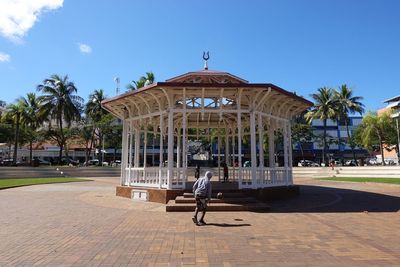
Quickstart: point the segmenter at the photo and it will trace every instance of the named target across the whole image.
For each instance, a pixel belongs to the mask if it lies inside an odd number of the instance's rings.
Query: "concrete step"
[[[240,198],[228,198],[220,199],[212,198],[210,202],[211,203],[232,203],[236,204],[243,203],[254,203],[258,202],[257,200],[251,197],[242,197]],[[180,196],[179,196],[175,198],[175,203],[190,203],[194,204],[195,202],[195,198],[192,197],[192,198]]]
[[[261,202],[254,203],[241,204],[221,203],[209,203],[207,211],[243,211],[262,212],[266,212],[270,211],[270,207],[268,204]],[[190,203],[177,203],[176,204],[174,200],[170,200],[166,206],[166,212],[193,212],[195,209],[195,205]]]
[[[217,193],[222,192],[225,199],[226,198],[242,198],[247,196],[238,191],[226,190],[228,191],[221,190],[219,191],[214,191],[212,194],[213,197],[216,197]],[[186,192],[188,193],[184,193],[183,196],[185,198],[194,198],[193,193]]]

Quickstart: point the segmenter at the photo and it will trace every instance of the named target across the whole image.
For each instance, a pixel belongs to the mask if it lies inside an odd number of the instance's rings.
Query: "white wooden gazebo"
[[[122,120],[123,124],[121,174],[121,186],[168,189],[184,189],[188,173],[188,164],[187,145],[189,138],[198,138],[198,136],[189,136],[188,129],[217,129],[218,151],[218,167],[220,168],[220,156],[223,149],[225,163],[229,166],[230,178],[237,180],[239,189],[248,188],[254,189],[292,184],[292,164],[291,119],[312,105],[309,101],[269,83],[251,83],[226,72],[212,71],[205,67],[203,71],[191,72],[164,81],[152,84],[138,90],[128,92],[106,100],[102,104],[104,108]],[[159,166],[149,167],[146,154],[149,133],[159,138]],[[276,166],[274,138],[279,129],[283,135],[283,166]],[[243,167],[242,140],[245,135],[249,135],[251,156],[251,167]],[[263,150],[264,139],[268,140],[268,152]],[[265,155],[270,155],[266,165],[264,159]],[[139,157],[142,146],[144,157]],[[167,151],[167,157],[164,159],[164,147]],[[235,147],[239,153],[234,153]]]

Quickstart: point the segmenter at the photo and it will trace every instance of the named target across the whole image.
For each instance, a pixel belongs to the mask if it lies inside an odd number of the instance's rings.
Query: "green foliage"
[[[308,123],[311,123],[315,119],[319,119],[323,121],[324,130],[323,135],[322,142],[323,140],[323,146],[322,161],[326,163],[325,159],[327,148],[326,135],[327,137],[326,130],[327,119],[336,120],[337,118],[337,107],[335,104],[334,93],[334,89],[324,87],[318,89],[317,93],[311,95],[314,100],[314,106],[305,114],[305,118]]]
[[[128,89],[131,90],[136,90],[146,86],[154,83],[155,79],[153,72],[149,71],[151,72],[146,72],[146,76],[141,76],[138,81],[133,81],[125,87]]]
[[[358,136],[363,146],[371,149],[374,145],[378,145],[380,149],[382,158],[382,164],[385,165],[384,159],[383,148],[383,144],[390,145],[397,143],[389,143],[394,141],[392,136],[396,136],[396,129],[388,111],[378,116],[377,114],[369,112],[363,119],[361,124],[358,130]]]
[[[81,115],[83,99],[80,96],[76,95],[77,89],[73,82],[69,81],[68,75],[61,77],[58,75],[53,75],[49,78],[44,80],[42,84],[37,86],[37,90],[43,93],[39,98],[40,105],[39,116],[51,122],[51,119],[56,119],[58,129],[54,131],[53,127],[49,127],[50,135],[57,140],[58,145],[60,146],[59,158],[61,159],[63,149],[68,138],[65,134],[64,123],[65,122],[69,128],[72,121],[76,121],[80,119]],[[58,130],[58,134],[54,132]]]

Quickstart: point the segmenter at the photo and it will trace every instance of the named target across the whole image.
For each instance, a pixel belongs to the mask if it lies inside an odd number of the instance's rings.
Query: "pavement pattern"
[[[0,190],[0,266],[400,266],[400,186],[368,183],[361,184],[323,181],[308,179],[296,179],[295,183],[302,185],[300,197],[291,200],[271,202],[273,212],[265,213],[237,212],[211,212],[206,215],[208,225],[199,227],[193,224],[190,213],[166,213],[164,204],[135,201],[115,196],[115,187],[119,178],[96,178],[92,181],[66,184],[41,185]]]

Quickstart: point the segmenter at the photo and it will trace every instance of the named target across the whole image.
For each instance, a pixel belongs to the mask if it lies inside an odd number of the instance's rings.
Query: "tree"
[[[336,120],[337,114],[337,107],[335,104],[334,94],[334,90],[330,88],[324,87],[318,89],[317,93],[311,95],[314,101],[314,105],[309,112],[305,113],[305,118],[308,123],[311,123],[315,119],[319,119],[323,121],[323,138],[322,136],[323,146],[322,160],[326,165],[325,158],[327,150],[326,136],[327,132],[327,120],[329,119]]]
[[[349,122],[349,114],[359,113],[361,116],[364,111],[364,105],[360,101],[364,98],[359,96],[353,96],[352,88],[350,88],[346,84],[339,86],[339,90],[334,92],[334,96],[339,117],[341,121],[344,121],[346,128],[348,138],[348,142],[351,148],[353,156],[354,161],[357,163],[356,157],[354,149],[355,148],[354,143],[352,140],[352,135],[350,134],[348,122]]]
[[[386,112],[378,116],[374,113],[369,113],[363,118],[362,123],[358,129],[361,139],[361,141],[364,147],[372,147],[377,139],[380,150],[382,159],[382,165],[385,165],[383,146],[384,144],[388,144],[387,142],[395,131],[389,112]]]
[[[136,90],[146,86],[154,83],[155,79],[153,72],[149,71],[151,72],[146,72],[146,76],[141,76],[138,81],[133,81],[125,87],[130,90]]]
[[[92,141],[90,142],[90,146],[89,151],[91,151],[92,147],[96,140],[95,138],[97,134],[97,140],[103,140],[103,133],[101,128],[103,119],[108,116],[109,113],[101,107],[101,102],[106,99],[103,89],[93,91],[95,92],[89,95],[89,99],[85,106],[85,113],[87,118],[92,124]]]
[[[298,144],[301,152],[302,158],[304,160],[305,160],[304,155],[303,144],[311,142],[314,137],[314,136],[311,125],[303,123],[294,123],[292,126],[292,138],[293,142]]]
[[[19,100],[19,101],[23,107],[23,112],[21,115],[21,122],[25,127],[27,134],[26,136],[29,142],[30,149],[30,153],[29,162],[32,163],[33,142],[37,139],[36,131],[40,126],[43,120],[40,116],[39,109],[40,111],[40,104],[37,97],[35,93],[28,93],[26,98],[22,97]]]
[[[18,102],[10,104],[6,107],[6,116],[5,114],[6,119],[10,121],[15,129],[14,145],[13,164],[15,165],[17,162],[17,157],[19,141],[20,130],[21,120],[21,115],[24,111],[24,107],[20,101],[16,101]]]
[[[53,75],[49,78],[44,80],[42,84],[37,86],[37,90],[45,94],[39,97],[40,104],[41,102],[40,114],[45,118],[57,121],[58,130],[57,131],[57,142],[60,147],[59,155],[59,159],[61,163],[63,149],[66,143],[67,136],[65,136],[64,121],[69,127],[72,121],[79,120],[81,115],[83,99],[79,96],[74,94],[78,92],[73,82],[69,81],[68,75],[61,77],[58,75]],[[51,129],[51,122],[50,127]]]

